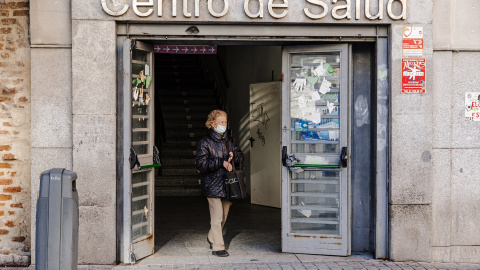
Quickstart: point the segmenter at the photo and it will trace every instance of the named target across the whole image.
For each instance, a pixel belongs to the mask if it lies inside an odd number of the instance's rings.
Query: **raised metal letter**
[[[307,0],[309,3],[320,6],[323,8],[323,13],[316,15],[312,13],[307,9],[309,8],[304,8],[304,12],[306,15],[308,17],[312,19],[320,19],[326,16],[328,12],[328,7],[326,3],[325,3],[321,0]]]
[[[101,0],[102,7],[104,11],[108,14],[112,16],[119,16],[124,15],[127,11],[129,7],[126,3],[120,11],[114,11],[110,10],[106,4],[105,0]]]
[[[226,15],[228,11],[229,7],[228,0],[223,0],[224,4],[224,8],[222,12],[220,13],[216,13],[213,9],[213,0],[208,0],[208,9],[210,14],[215,17],[222,17]]]
[[[356,0],[356,20],[359,20],[361,16],[361,4],[360,0]]]
[[[288,0],[283,0],[283,4],[275,4],[274,5],[273,0],[269,0],[268,5],[268,9],[271,16],[277,19],[278,19],[282,18],[286,16],[288,12],[288,10],[284,10],[281,14],[278,14],[273,11],[273,8],[288,8]]]
[[[191,17],[192,14],[188,12],[188,0],[183,0],[183,15],[186,17]]]
[[[199,17],[199,1],[201,0],[195,0],[195,17]]]
[[[349,19],[351,19],[351,0],[340,0],[346,2],[346,5],[337,6],[333,8],[332,12],[332,16],[336,19],[338,20],[346,18]],[[343,15],[339,15],[338,16],[337,11],[341,9],[346,9],[346,13]],[[334,4],[339,0],[332,0],[332,3]]]
[[[132,2],[132,6],[134,11],[138,16],[142,17],[146,17],[152,14],[153,12],[153,8],[147,10],[149,11],[146,12],[140,12],[138,9],[139,6],[153,7],[153,0],[148,0],[148,2],[138,2],[138,0],[133,0]]]
[[[389,0],[387,7],[387,11],[390,18],[394,20],[406,19],[406,13],[407,7],[406,0]],[[394,15],[392,10],[392,6],[394,1],[400,1],[401,3],[402,9],[402,13],[398,16]]]
[[[162,16],[163,4],[163,0],[158,0],[158,16],[160,17]],[[176,10],[177,4],[176,0],[172,0],[172,17],[176,17],[177,13],[176,15]]]
[[[247,16],[251,18],[263,18],[264,6],[262,0],[257,0],[259,3],[259,9],[258,13],[254,14],[251,13],[249,9],[249,4],[250,0],[244,0],[244,10]]]
[[[377,19],[382,20],[383,18],[383,14],[384,2],[383,0],[379,0],[378,9],[378,13],[379,14],[375,15],[370,14],[370,0],[365,0],[365,14],[368,19],[373,20]]]

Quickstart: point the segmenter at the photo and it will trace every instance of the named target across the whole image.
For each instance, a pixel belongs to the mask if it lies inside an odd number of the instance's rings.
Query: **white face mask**
[[[218,125],[217,126],[215,129],[216,132],[222,134],[226,131],[227,127],[226,126]]]

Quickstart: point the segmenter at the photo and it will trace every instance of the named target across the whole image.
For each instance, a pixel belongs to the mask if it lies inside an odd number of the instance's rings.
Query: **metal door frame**
[[[376,62],[377,70],[387,71],[387,77],[380,77],[378,71],[376,75],[376,105],[377,109],[376,120],[376,165],[376,195],[375,258],[389,258],[389,220],[390,138],[391,122],[390,118],[391,66],[390,54],[391,34],[391,25],[324,25],[320,24],[290,25],[230,24],[199,24],[195,26],[199,29],[201,34],[191,34],[185,31],[192,24],[173,24],[117,23],[117,29],[117,136],[117,235],[118,239],[117,258],[120,262],[129,263],[131,258],[125,258],[123,249],[127,246],[124,239],[129,239],[130,231],[123,229],[129,224],[123,224],[123,203],[124,193],[123,186],[124,178],[123,165],[125,161],[125,153],[122,152],[125,133],[122,126],[124,121],[123,94],[123,41],[128,38],[149,41],[196,43],[201,42],[213,42],[224,45],[276,45],[291,42],[298,42],[299,46],[303,42],[375,42],[376,48]],[[276,33],[273,37],[271,33]]]
[[[123,87],[117,89],[118,100],[117,103],[117,169],[118,178],[117,189],[117,228],[116,226],[118,240],[117,253],[117,260],[126,263],[135,263],[134,247],[142,248],[142,253],[155,253],[144,247],[153,246],[154,232],[154,211],[151,211],[149,229],[153,234],[145,236],[138,239],[132,240],[132,224],[131,213],[132,185],[132,171],[130,168],[130,150],[132,139],[132,124],[131,77],[132,62],[131,55],[135,46],[138,51],[150,51],[151,71],[154,72],[153,55],[153,46],[139,42],[135,43],[132,39],[123,39],[121,44],[118,48],[117,55],[118,55],[117,74],[121,79],[117,80],[118,85]],[[149,135],[150,146],[146,154],[139,154],[138,158],[141,164],[151,164],[153,160],[154,116],[152,110],[153,117],[148,117],[149,124],[150,128]],[[153,189],[148,191],[153,198],[149,201],[149,209],[154,209],[154,174],[153,179],[150,181],[150,185]],[[136,173],[147,172],[153,175],[155,170],[151,168],[134,169]],[[151,91],[155,89],[153,81],[150,86]],[[150,95],[152,99],[156,98],[154,91]],[[154,100],[152,100],[152,104],[154,106]]]
[[[285,47],[282,51],[282,68],[284,76],[284,83],[282,87],[282,113],[281,120],[282,126],[286,126],[287,132],[282,132],[282,147],[291,148],[291,131],[291,93],[290,84],[291,80],[289,75],[291,66],[290,60],[290,55],[294,54],[311,53],[319,53],[336,51],[340,51],[341,62],[345,62],[347,70],[345,76],[341,76],[341,85],[345,85],[339,93],[340,102],[345,104],[344,113],[340,113],[340,122],[344,123],[346,130],[341,134],[340,142],[346,142],[348,161],[349,162],[351,154],[352,136],[351,121],[352,117],[352,76],[351,72],[352,64],[352,44],[340,43],[339,44],[317,45],[301,46],[303,45]],[[345,185],[340,185],[341,189],[340,193],[346,195],[340,197],[340,210],[345,203],[347,209],[339,213],[340,224],[340,235],[345,234],[345,239],[334,235],[310,235],[288,232],[291,225],[290,218],[290,213],[291,199],[290,192],[291,188],[290,181],[291,174],[286,167],[282,167],[282,191],[287,190],[289,194],[282,194],[282,249],[285,249],[283,238],[288,237],[299,240],[304,239],[318,238],[315,243],[323,242],[323,244],[333,247],[344,244],[346,249],[345,253],[331,248],[327,249],[332,253],[324,255],[332,255],[347,256],[351,255],[351,195],[350,191],[351,185],[351,167],[349,164],[341,174],[340,182],[346,181]],[[308,253],[310,248],[301,253]]]

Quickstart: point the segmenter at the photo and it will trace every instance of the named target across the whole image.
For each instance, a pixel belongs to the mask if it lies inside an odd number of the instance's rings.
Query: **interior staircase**
[[[161,144],[161,175],[155,177],[155,196],[200,196],[200,176],[196,168],[195,161],[196,149],[198,141],[205,136],[207,131],[205,124],[208,114],[211,110],[221,108],[213,84],[207,82],[199,56],[193,55],[158,54],[155,58],[156,98],[157,103],[156,108],[161,109],[166,132],[166,142]],[[160,120],[157,116],[156,125],[158,125]]]

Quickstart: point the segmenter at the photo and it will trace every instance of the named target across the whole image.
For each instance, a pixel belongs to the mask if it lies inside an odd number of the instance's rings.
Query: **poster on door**
[[[468,121],[480,121],[480,92],[469,92],[465,93],[465,120]]]
[[[417,58],[411,58],[407,59],[402,59],[402,93],[426,93],[426,63],[425,59],[421,58],[415,59]]]
[[[403,26],[403,40],[402,44],[403,52],[403,57],[422,57],[423,55],[424,42],[423,35],[423,27],[407,26]]]

